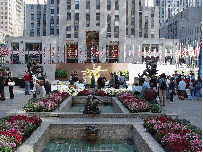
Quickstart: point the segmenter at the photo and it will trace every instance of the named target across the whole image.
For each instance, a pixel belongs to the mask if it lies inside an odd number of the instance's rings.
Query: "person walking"
[[[169,86],[169,95],[170,103],[173,103],[173,96],[175,92],[175,85],[174,80],[171,76]]]
[[[197,80],[195,80],[194,85],[195,85],[195,89],[194,92],[197,100],[199,100],[199,92],[201,88],[202,84],[201,83],[201,78],[198,76]]]
[[[2,72],[0,72],[0,92],[1,96],[0,100],[5,100],[6,99],[4,93],[4,86],[6,78],[5,76],[2,76]]]
[[[93,73],[92,72],[91,77],[92,75],[91,82],[90,88],[95,88],[95,78]]]
[[[34,75],[31,69],[29,73],[30,81],[30,88],[32,91],[34,86],[33,79],[33,75]]]
[[[165,73],[163,73],[163,75],[162,73],[160,77],[162,78],[159,80],[159,94],[160,102],[160,106],[165,106],[165,102],[166,90],[167,87],[165,77]]]
[[[27,71],[24,77],[25,83],[25,95],[31,95],[29,93],[30,89],[30,85],[29,80],[30,82],[30,78]]]
[[[179,93],[179,98],[182,100],[184,100],[184,98],[186,90],[186,84],[184,80],[183,82],[183,78],[181,78],[181,82],[180,80],[178,87]]]
[[[166,81],[167,88],[166,89],[166,100],[170,99],[169,98],[169,87],[170,81],[169,76],[167,76]]]
[[[49,79],[46,79],[44,85],[44,87],[47,95],[48,94],[51,92],[51,85],[48,80]]]
[[[194,85],[194,79],[192,79],[190,83],[189,90],[190,88],[190,93],[188,98],[190,99],[188,100],[193,100],[194,98],[195,86],[194,87],[195,83]]]
[[[13,89],[13,85],[9,85],[10,99],[13,99],[14,97]],[[8,78],[8,82],[13,82],[13,76],[10,70],[9,69]]]

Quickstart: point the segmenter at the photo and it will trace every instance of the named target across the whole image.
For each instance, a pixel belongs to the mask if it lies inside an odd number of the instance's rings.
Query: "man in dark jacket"
[[[0,72],[0,92],[1,96],[0,100],[5,100],[4,91],[4,85],[6,77],[4,76],[2,76],[2,72]]]
[[[51,92],[51,85],[47,79],[46,78],[44,85],[44,86],[46,93],[47,94]]]
[[[115,81],[116,87],[116,89],[120,89],[117,87],[119,86],[118,75],[117,76],[116,72],[114,72]]]

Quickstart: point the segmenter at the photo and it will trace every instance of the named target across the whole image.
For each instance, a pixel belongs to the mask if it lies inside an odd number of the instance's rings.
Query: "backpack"
[[[160,87],[161,90],[166,90],[167,86],[165,81],[162,80]]]

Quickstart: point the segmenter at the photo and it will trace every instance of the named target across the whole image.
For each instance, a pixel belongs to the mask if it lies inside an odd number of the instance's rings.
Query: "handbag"
[[[15,82],[14,81],[12,82],[8,82],[8,86],[15,86]]]

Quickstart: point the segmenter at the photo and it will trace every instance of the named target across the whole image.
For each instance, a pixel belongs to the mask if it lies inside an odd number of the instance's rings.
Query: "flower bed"
[[[30,117],[18,115],[19,116],[13,116],[5,117],[0,119],[0,151],[7,152],[13,151],[27,139],[32,133],[35,129],[39,127],[42,121],[41,119],[35,116],[34,117]]]
[[[120,93],[119,96],[120,101],[121,101],[126,108],[128,108],[128,109],[131,113],[144,112],[149,112],[150,110],[150,105],[148,104],[143,100],[137,98],[130,93],[128,92],[123,92],[125,93]]]
[[[52,94],[49,94],[45,96],[42,98],[40,98],[26,104],[23,108],[26,112],[50,112],[54,110],[59,107],[62,101],[64,100],[69,96],[67,92],[61,92],[61,93],[58,91],[54,91],[56,92],[52,92]]]
[[[148,132],[152,134],[152,135],[162,146],[167,152],[178,152],[185,151],[198,152],[202,151],[202,135],[198,133],[192,131],[187,125],[183,125],[179,123],[171,118],[166,116],[167,115],[163,115],[159,117],[149,117],[144,120],[144,126]]]

